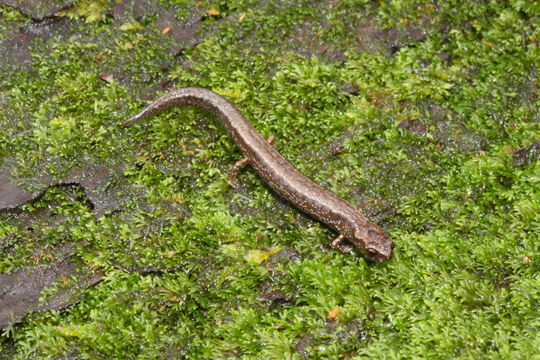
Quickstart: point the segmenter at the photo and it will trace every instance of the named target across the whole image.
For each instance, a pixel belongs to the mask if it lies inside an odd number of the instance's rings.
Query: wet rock
[[[390,29],[382,29],[374,20],[367,20],[357,26],[352,35],[355,36],[355,46],[358,50],[374,54],[383,54],[390,57],[403,47],[422,41],[427,37],[424,26],[412,26],[404,28],[395,27]]]
[[[276,303],[285,304],[291,301],[290,300],[282,291],[276,290],[269,290],[271,291],[262,292],[260,298],[263,300],[269,301],[273,303]]]
[[[275,308],[280,305],[284,305],[289,303],[293,300],[282,291],[275,288],[276,284],[275,284],[280,277],[279,273],[278,275],[272,277],[272,279],[262,284],[260,288],[260,295],[259,299],[267,303],[270,308]]]
[[[413,120],[407,119],[402,121],[398,124],[398,128],[405,130],[415,135],[419,136],[423,136],[426,132],[428,127],[427,126],[424,122],[417,120]]]
[[[313,55],[317,55],[333,61],[340,62],[347,60],[344,52],[335,45],[326,42],[319,36],[318,36],[313,24],[307,22],[293,29],[293,33],[288,42],[294,46],[294,51],[306,57],[309,57]]]
[[[114,168],[103,165],[88,165],[87,167],[74,169],[63,179],[56,181],[49,177],[44,176],[33,180],[34,181],[36,190],[32,193],[28,192],[25,188],[16,184],[16,180],[11,177],[8,169],[4,168],[0,170],[0,213],[14,210],[26,204],[32,203],[40,199],[50,187],[58,187],[81,186],[85,193],[89,202],[90,208],[94,210],[95,216],[99,217],[109,212],[120,211],[125,200],[127,199],[129,190],[123,178],[123,172],[124,166],[120,165]]]
[[[458,123],[449,121],[437,122],[437,131],[435,132],[435,136],[440,143],[449,149],[459,149],[461,153],[472,153],[486,148],[486,140],[473,131],[467,129],[462,125]]]
[[[274,308],[278,306],[288,304],[292,301],[293,297],[287,295],[282,291],[276,288],[280,284],[287,280],[285,273],[277,270],[277,265],[281,263],[285,263],[289,261],[296,261],[300,259],[301,255],[296,249],[288,248],[289,249],[284,249],[273,255],[264,262],[264,264],[271,274],[270,279],[262,284],[260,288],[260,295],[259,299],[267,303],[270,308]]]
[[[30,64],[32,60],[30,49],[31,44],[34,39],[34,36],[26,34],[22,32],[17,32],[11,36],[6,40],[0,44],[0,51],[2,51],[4,60],[14,66],[22,66]]]
[[[0,1],[0,5],[9,6],[17,10],[22,14],[30,17],[33,19],[43,19],[44,17],[51,16],[55,14],[72,6],[72,1],[53,1],[31,0],[4,0]]]
[[[10,175],[7,171],[7,169],[0,169],[0,211],[4,210],[9,210],[14,209],[22,205],[31,201],[35,197],[16,185],[16,182]]]
[[[266,260],[266,264],[267,266],[271,266],[281,262],[289,260],[290,261],[294,261],[299,260],[301,259],[301,255],[296,249],[292,248],[288,248],[280,251],[270,257]]]
[[[311,334],[307,334],[298,339],[295,347],[294,352],[301,356],[302,359],[308,359],[310,354],[307,350],[311,346],[315,343],[315,337]]]
[[[152,15],[159,11],[160,8],[155,1],[145,0],[125,0],[117,3],[114,7],[112,11],[112,15],[115,20],[115,25],[118,26],[131,21],[134,19],[138,21],[143,20],[147,15]]]
[[[173,12],[169,9],[160,5],[156,1],[144,0],[124,0],[115,5],[112,11],[112,15],[115,20],[115,25],[119,26],[125,23],[135,20],[139,21],[150,15],[156,16],[156,27],[164,32],[164,36],[172,37],[175,41],[175,45],[170,47],[170,56],[177,57],[182,55],[186,48],[195,46],[201,42],[204,37],[199,31],[204,21],[206,13],[202,7],[194,7],[190,9],[190,14],[188,18],[184,20],[178,20]],[[229,19],[222,18],[215,22],[220,23]]]
[[[183,23],[176,20],[173,15],[169,14],[164,14],[157,19],[156,26],[160,29],[164,29],[168,27],[172,27],[168,35],[172,37],[180,44],[184,46],[192,46],[197,44],[201,41],[197,32],[204,23],[200,20],[188,21]],[[175,54],[177,54],[181,52],[179,48]]]
[[[74,247],[69,244],[58,250],[59,261],[49,266],[30,269],[21,269],[11,274],[0,274],[0,328],[8,327],[22,320],[27,313],[34,311],[41,312],[51,310],[62,310],[79,300],[73,294],[73,289],[79,286],[87,287],[98,283],[103,276],[97,273],[80,274],[77,269],[77,265],[73,257]],[[41,304],[39,300],[45,288],[53,285],[60,281],[73,284],[71,286],[61,289],[45,302]],[[82,279],[77,285],[69,279],[76,274],[81,275]]]
[[[354,319],[346,324],[342,324],[338,321],[331,320],[326,323],[325,326],[317,329],[316,336],[312,333],[303,334],[297,341],[294,351],[296,353],[303,359],[308,359],[312,358],[312,354],[309,352],[309,348],[315,345],[318,346],[324,345],[324,343],[332,343],[332,341],[349,341],[360,342],[367,344],[371,341],[361,319]],[[349,351],[343,359],[348,359],[354,357],[358,353],[355,351]]]
[[[342,90],[345,93],[353,96],[357,96],[359,93],[359,89],[357,85],[353,84],[349,84],[349,85],[344,86]]]
[[[99,217],[108,212],[120,211],[123,200],[121,185],[124,182],[123,177],[123,165],[113,168],[103,165],[91,165],[85,168],[74,170],[68,177],[63,180],[64,183],[71,183],[80,184],[83,188],[87,196],[93,207],[96,217]]]
[[[36,201],[52,187],[65,187],[67,192],[77,186],[84,191],[86,196],[74,198],[76,191],[71,197],[72,201],[86,201],[97,217],[109,211],[120,210],[127,198],[132,198],[133,194],[126,190],[123,180],[123,167],[110,168],[104,165],[91,165],[86,167],[72,170],[69,175],[60,181],[54,181],[50,178],[29,179],[38,182],[38,188],[34,194],[18,186],[7,170],[3,168],[0,186],[0,211],[8,214],[5,218],[12,219],[15,214],[20,231],[0,240],[0,254],[13,254],[13,240],[18,236],[29,238],[39,237],[42,226],[61,226],[69,219],[65,216],[55,213],[54,208],[60,204],[53,203],[48,206],[29,211],[22,210],[20,206]],[[94,272],[81,266],[79,261],[74,255],[75,247],[69,243],[59,248],[48,247],[44,248],[36,247],[33,254],[36,263],[40,263],[42,258],[48,261],[50,256],[54,262],[50,264],[16,269],[12,274],[0,274],[0,328],[10,326],[23,319],[26,314],[33,311],[61,310],[80,300],[75,293],[76,289],[92,286],[101,280],[102,274]],[[38,302],[45,288],[61,281],[60,289],[43,303]],[[155,269],[142,269],[141,272],[149,272]]]
[[[514,165],[518,167],[525,167],[529,165],[534,162],[538,161],[540,158],[540,140],[528,146],[513,153],[513,157]]]
[[[486,140],[475,132],[466,128],[461,120],[454,113],[435,104],[430,103],[425,105],[426,121],[426,126],[429,120],[430,127],[426,129],[431,131],[439,143],[448,149],[458,149],[462,153],[470,153],[485,149],[486,145]]]
[[[454,54],[446,52],[442,52],[436,55],[441,59],[441,61],[447,65],[450,65],[451,61],[452,61],[453,55]]]
[[[33,38],[35,37],[39,37],[47,39],[53,36],[55,31],[68,21],[69,19],[55,16],[49,16],[44,18],[31,21],[26,26],[21,29],[21,33],[29,36]]]
[[[15,67],[20,67],[30,64],[32,59],[31,54],[31,48],[34,42],[37,37],[48,39],[56,35],[60,32],[65,32],[69,23],[69,19],[56,16],[54,14],[69,7],[68,1],[63,5],[52,5],[48,2],[36,1],[0,1],[0,5],[11,6],[28,18],[28,21],[23,23],[21,28],[13,27],[5,36],[5,40],[0,43],[0,49],[3,53],[3,61]]]

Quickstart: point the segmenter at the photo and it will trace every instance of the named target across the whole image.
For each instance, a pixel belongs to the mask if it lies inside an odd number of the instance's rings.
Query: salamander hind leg
[[[232,168],[229,174],[228,184],[235,190],[239,190],[240,186],[237,178],[239,173],[245,166],[249,164],[249,159],[247,158],[242,158],[241,160],[237,161],[233,167]],[[275,138],[273,135],[270,135],[267,140],[268,144],[272,144]]]
[[[249,159],[247,158],[243,158],[235,163],[235,164],[232,168],[229,174],[228,184],[235,190],[239,190],[240,186],[237,177],[240,170],[249,163]]]

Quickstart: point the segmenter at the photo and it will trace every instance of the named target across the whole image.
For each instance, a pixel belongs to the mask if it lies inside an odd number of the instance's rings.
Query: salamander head
[[[364,224],[355,226],[353,234],[354,235],[347,239],[368,258],[374,262],[381,262],[390,259],[392,255],[392,241],[388,235],[377,225],[370,223],[362,223]]]

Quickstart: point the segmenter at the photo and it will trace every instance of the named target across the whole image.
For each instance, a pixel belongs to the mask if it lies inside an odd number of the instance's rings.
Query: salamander
[[[176,106],[191,106],[200,108],[215,116],[221,121],[233,138],[245,157],[244,162],[252,166],[270,187],[296,207],[337,231],[339,235],[330,246],[343,252],[349,252],[350,248],[343,245],[343,241],[347,241],[355,247],[365,256],[373,262],[380,262],[390,259],[392,255],[392,241],[380,226],[369,221],[362,212],[338,196],[312,181],[298,171],[274,149],[270,142],[264,139],[233,104],[214,92],[203,88],[188,87],[171,91],[162,96],[136,115],[124,122],[124,126],[139,121]]]

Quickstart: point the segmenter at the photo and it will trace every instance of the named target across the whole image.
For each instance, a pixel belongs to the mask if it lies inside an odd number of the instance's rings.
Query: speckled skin
[[[379,226],[371,222],[357,209],[342,199],[310,180],[299,172],[270,145],[266,141],[247,120],[236,107],[221,96],[209,90],[201,88],[182,88],[165,94],[141,112],[124,123],[128,124],[148,118],[153,115],[176,106],[194,106],[205,110],[219,118],[231,134],[250,164],[275,191],[300,209],[336,230],[367,257],[376,263],[389,259],[392,253],[392,241]]]

